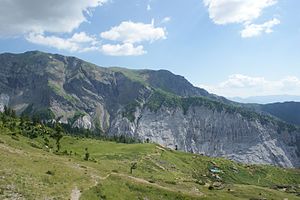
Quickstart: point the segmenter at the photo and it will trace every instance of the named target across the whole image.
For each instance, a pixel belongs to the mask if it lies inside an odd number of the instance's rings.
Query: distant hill
[[[286,102],[282,103],[277,103],[262,105],[259,106],[261,110],[279,118],[289,123],[294,124],[300,126],[300,102]]]

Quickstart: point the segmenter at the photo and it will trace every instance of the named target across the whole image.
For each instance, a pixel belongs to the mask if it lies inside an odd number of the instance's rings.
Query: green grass
[[[110,67],[112,68],[108,68],[115,72],[119,72],[125,75],[125,76],[133,81],[135,81],[141,83],[143,85],[148,85],[144,78],[140,75],[140,72],[143,70],[134,70],[125,68],[117,67]]]
[[[54,83],[49,82],[48,85],[51,90],[56,94],[59,96],[63,97],[63,98],[72,103],[74,103],[78,100],[77,99],[70,95],[65,92],[61,86],[58,85],[60,84]]]
[[[260,199],[264,198],[271,199],[300,199],[296,194],[299,194],[300,172],[296,169],[283,169],[265,165],[261,166],[240,164],[221,158],[213,158],[165,149],[155,144],[125,144],[68,136],[64,136],[61,141],[61,149],[59,153],[55,153],[55,142],[50,136],[48,148],[44,145],[44,139],[40,136],[34,139],[30,139],[10,130],[0,123],[0,199],[13,199],[17,197],[22,197],[26,199],[69,199],[73,189],[78,188],[81,192],[81,200],[108,199],[226,199],[249,199],[253,198]],[[220,180],[215,177],[208,170],[215,165],[222,171],[219,175]],[[210,190],[209,186],[221,181],[223,187]],[[287,192],[271,189],[277,186],[283,186],[287,187]],[[130,167],[134,161],[138,167],[130,175]],[[88,162],[84,160],[86,148],[90,155]]]

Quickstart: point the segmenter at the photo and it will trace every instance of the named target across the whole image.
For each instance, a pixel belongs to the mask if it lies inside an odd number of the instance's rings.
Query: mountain
[[[290,95],[270,95],[268,96],[255,96],[244,98],[239,97],[235,97],[229,98],[230,100],[242,103],[249,103],[266,104],[275,103],[292,102],[300,102],[300,96]]]
[[[282,103],[277,103],[258,105],[253,105],[254,109],[255,109],[259,112],[262,112],[267,113],[284,121],[288,123],[300,126],[300,102],[284,102]]]
[[[45,120],[54,119],[63,123],[67,123],[74,127],[91,129],[100,134],[132,137],[142,140],[148,140],[170,148],[211,156],[220,156],[244,163],[265,164],[270,164],[287,167],[300,167],[300,132],[298,128],[271,116],[252,111],[245,107],[221,97],[209,93],[202,89],[195,87],[182,77],[165,70],[132,70],[121,68],[103,68],[76,58],[34,51],[21,54],[0,54],[0,104],[12,107],[20,114],[36,115]]]

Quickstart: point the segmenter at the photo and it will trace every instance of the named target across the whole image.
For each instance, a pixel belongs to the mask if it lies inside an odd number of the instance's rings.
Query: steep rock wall
[[[242,163],[261,164],[271,164],[286,167],[300,167],[298,147],[300,142],[299,132],[288,132],[287,130],[279,132],[276,124],[269,123],[263,124],[258,120],[251,120],[247,119],[238,113],[229,113],[222,111],[212,110],[204,106],[198,107],[191,107],[185,114],[181,108],[171,108],[163,107],[155,112],[145,108],[141,110],[137,110],[134,122],[130,122],[128,119],[121,116],[117,117],[112,123],[110,134],[124,135],[137,137],[143,140],[149,139],[151,141],[173,149],[177,146],[179,150],[218,157],[219,156],[228,158]]]

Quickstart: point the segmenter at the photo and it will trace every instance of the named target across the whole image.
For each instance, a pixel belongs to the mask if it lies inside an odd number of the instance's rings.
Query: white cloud
[[[271,33],[273,32],[272,27],[281,23],[280,22],[278,19],[275,18],[262,24],[249,24],[245,25],[245,28],[241,31],[241,35],[243,38],[247,38],[261,35],[263,33]]]
[[[240,23],[252,21],[260,16],[263,9],[270,6],[275,4],[278,1],[274,0],[204,0],[204,4],[208,7],[209,14],[211,19],[217,24]]]
[[[119,41],[125,43],[137,43],[145,41],[149,41],[152,42],[161,39],[165,39],[166,37],[166,32],[164,28],[158,27],[154,27],[154,25],[153,21],[149,24],[140,23],[136,23],[129,21],[124,21],[118,26],[112,27],[109,31],[103,32],[100,34],[102,38],[114,41]]]
[[[144,46],[139,43],[150,42],[166,38],[166,33],[165,28],[154,26],[154,19],[151,24],[137,23],[129,21],[122,22],[119,26],[113,27],[109,30],[100,34],[102,38],[116,42],[120,44],[108,44],[102,45],[100,41],[96,36],[92,36],[84,32],[74,33],[81,24],[88,21],[87,17],[92,15],[93,9],[101,6],[110,0],[52,0],[48,1],[36,0],[0,0],[0,37],[20,36],[24,36],[27,41],[36,44],[67,51],[74,52],[98,51],[108,55],[120,56],[123,55],[127,56],[132,55],[142,55],[146,53]],[[151,1],[149,0],[149,4],[148,9],[152,9],[150,5]]]
[[[104,54],[112,56],[136,56],[145,54],[147,52],[143,49],[145,48],[141,45],[140,45],[136,47],[133,44],[129,43],[126,43],[122,44],[118,44],[114,45],[108,44],[103,45],[101,50]]]
[[[206,89],[210,92],[220,95],[228,97],[235,97],[237,96],[242,97],[272,95],[280,95],[284,94],[291,95],[300,95],[300,80],[298,77],[292,76],[285,77],[279,80],[268,80],[263,77],[253,77],[239,74],[235,74],[228,77],[228,79],[222,82],[215,85],[201,85],[199,86]]]
[[[134,46],[138,43],[149,42],[151,43],[157,40],[166,39],[166,33],[165,28],[159,27],[154,27],[154,19],[150,24],[138,23],[133,22],[129,21],[124,21],[119,25],[111,28],[109,31],[103,32],[99,35],[104,39],[109,40],[116,42],[120,42],[120,44],[107,44],[102,46],[102,52],[107,55],[118,56],[133,56],[142,55],[148,53],[144,49],[143,45]]]
[[[203,0],[205,5],[208,9],[209,15],[212,20],[215,24],[223,25],[235,23],[240,23],[244,25],[247,32],[251,32],[253,33],[252,36],[257,36],[264,32],[270,33],[271,28],[266,27],[268,22],[269,24],[272,20],[261,25],[253,24],[253,21],[260,17],[264,9],[265,9],[276,4],[278,0]],[[261,28],[263,30],[257,30]]]
[[[108,0],[52,0],[48,1],[38,0],[0,0],[0,35],[4,36],[17,35],[32,32],[37,32],[42,33],[46,32],[59,33],[70,32],[79,27],[79,25],[87,20],[84,14],[90,14],[89,9],[95,8],[102,5]]]
[[[154,22],[152,20],[152,24],[148,24],[128,22],[122,22],[119,26],[115,27],[108,31],[100,34],[102,38],[114,41],[120,42],[120,44],[109,44],[101,45],[99,40],[94,36],[89,35],[84,32],[76,33],[72,36],[68,38],[58,37],[53,35],[47,36],[43,33],[36,33],[34,32],[30,33],[26,36],[26,40],[32,43],[46,46],[54,48],[61,50],[66,50],[72,52],[78,52],[99,51],[106,55],[115,56],[135,56],[142,55],[147,53],[144,49],[144,45],[136,45],[136,43],[149,42],[153,42],[153,41],[166,38],[166,33],[164,28],[158,28],[154,26]]]
[[[166,17],[160,22],[163,23],[167,23],[171,21],[171,17]]]
[[[61,50],[66,50],[72,52],[83,52],[99,50],[98,43],[99,45],[99,43],[95,37],[87,35],[84,31],[79,33],[75,33],[71,38],[63,38],[55,36],[45,36],[44,34],[38,33],[31,33],[26,36],[26,40],[32,43],[54,48]]]
[[[151,5],[149,3],[147,6],[147,11],[150,11],[151,9]]]
[[[94,36],[90,36],[88,35],[84,32],[79,32],[81,33],[75,33],[70,40],[71,42],[80,43],[94,43],[96,42],[96,38]]]

